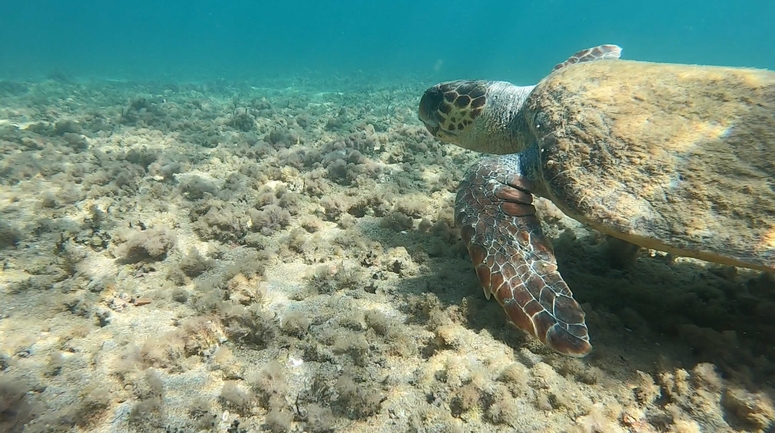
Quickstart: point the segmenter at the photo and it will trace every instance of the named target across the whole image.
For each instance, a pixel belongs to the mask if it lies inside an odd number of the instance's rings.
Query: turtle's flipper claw
[[[519,173],[519,154],[499,157],[482,159],[468,171],[458,192],[455,208],[455,219],[486,295],[494,295],[512,321],[519,327],[539,339],[557,352],[578,357],[588,354],[592,348],[581,307],[573,298],[570,290],[557,270],[556,260],[548,240],[543,234],[532,203],[531,183]]]

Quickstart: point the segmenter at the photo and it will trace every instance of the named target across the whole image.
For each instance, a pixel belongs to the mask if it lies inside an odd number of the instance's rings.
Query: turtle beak
[[[429,132],[429,133],[435,137],[438,137],[438,133],[440,128],[437,126],[433,126],[426,124],[426,128]]]
[[[436,137],[440,129],[438,120],[436,115],[439,105],[443,100],[443,95],[438,85],[436,85],[426,90],[421,99],[418,110],[418,119],[423,122],[426,128],[432,135]]]

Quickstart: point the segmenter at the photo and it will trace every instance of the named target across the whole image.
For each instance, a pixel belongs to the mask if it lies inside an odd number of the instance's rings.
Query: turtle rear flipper
[[[616,45],[607,44],[581,50],[577,52],[565,61],[556,65],[553,69],[554,72],[568,65],[577,63],[609,59],[615,60],[620,58],[622,49]]]
[[[487,298],[494,295],[512,321],[520,328],[536,337],[557,352],[573,356],[584,356],[591,351],[584,313],[559,273],[549,240],[544,236],[532,202],[531,182],[519,172],[520,154],[483,159],[470,168],[460,186],[455,205],[455,219]]]

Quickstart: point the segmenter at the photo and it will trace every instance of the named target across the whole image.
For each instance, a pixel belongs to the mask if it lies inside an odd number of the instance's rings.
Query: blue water
[[[527,84],[540,78],[557,63],[578,49],[602,43],[622,44],[625,58],[657,61],[746,66],[775,69],[775,0],[657,0],[647,1],[575,0],[480,0],[302,1],[294,0],[252,1],[158,0],[122,1],[0,0],[0,77],[13,78],[43,76],[56,70],[77,77],[152,79],[255,78],[284,76],[363,73],[399,77],[412,76],[433,80],[467,77],[505,79]]]

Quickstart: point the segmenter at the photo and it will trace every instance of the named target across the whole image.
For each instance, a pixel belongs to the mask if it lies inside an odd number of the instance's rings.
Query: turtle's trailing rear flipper
[[[610,60],[615,60],[620,58],[622,49],[618,45],[606,44],[590,48],[585,49],[577,52],[565,61],[556,65],[553,69],[553,72],[571,64],[609,59]]]
[[[584,356],[591,351],[584,313],[559,273],[549,239],[544,236],[532,202],[532,183],[520,168],[520,154],[483,159],[470,168],[460,186],[455,205],[455,222],[460,229],[486,297],[494,295],[512,321],[519,327],[537,338],[556,351],[571,356]]]

